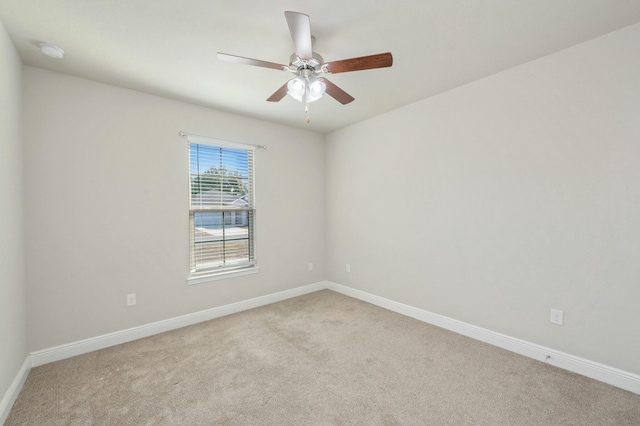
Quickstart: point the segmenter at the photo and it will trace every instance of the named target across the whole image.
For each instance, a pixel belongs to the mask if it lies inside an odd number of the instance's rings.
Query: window
[[[189,223],[190,231],[190,281],[199,282],[202,277],[205,281],[231,275],[256,271],[254,230],[255,224],[254,187],[254,146],[239,144],[189,135],[189,169],[190,191]]]

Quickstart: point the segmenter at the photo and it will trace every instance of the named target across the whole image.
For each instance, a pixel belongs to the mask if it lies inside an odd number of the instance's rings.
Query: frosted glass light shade
[[[305,92],[306,84],[305,80],[301,77],[295,77],[288,82],[287,86],[288,90],[287,94],[297,100],[302,102]]]
[[[312,102],[321,98],[324,93],[326,89],[326,84],[322,81],[314,77],[309,79],[308,89],[308,102]]]

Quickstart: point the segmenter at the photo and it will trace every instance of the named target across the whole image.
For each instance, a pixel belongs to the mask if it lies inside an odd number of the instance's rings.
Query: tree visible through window
[[[219,271],[249,267],[255,265],[254,234],[254,220],[255,212],[253,196],[253,148],[217,140],[195,142],[190,141],[189,147],[190,181],[190,217],[191,275],[199,275]]]

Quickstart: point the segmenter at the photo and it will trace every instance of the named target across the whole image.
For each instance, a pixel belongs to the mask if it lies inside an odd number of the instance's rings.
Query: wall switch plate
[[[127,306],[132,306],[136,305],[136,294],[128,294],[127,297]]]
[[[350,264],[346,264],[346,272],[349,273],[351,272],[351,268]]]
[[[563,325],[563,310],[551,309],[550,314],[550,319],[551,323],[559,325]]]
[[[311,271],[313,270],[313,264],[314,263],[310,262],[308,264],[308,270]]]

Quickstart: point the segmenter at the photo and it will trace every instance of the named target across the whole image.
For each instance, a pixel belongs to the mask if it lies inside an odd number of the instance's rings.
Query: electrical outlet
[[[550,319],[551,323],[559,325],[563,325],[563,310],[551,309],[550,314]]]
[[[350,264],[346,264],[346,272],[349,273],[351,272],[351,268]]]
[[[135,293],[133,294],[128,294],[127,297],[127,306],[132,306],[136,305],[136,295]]]
[[[314,263],[310,262],[308,264],[308,270],[311,271],[313,270],[313,264]]]

